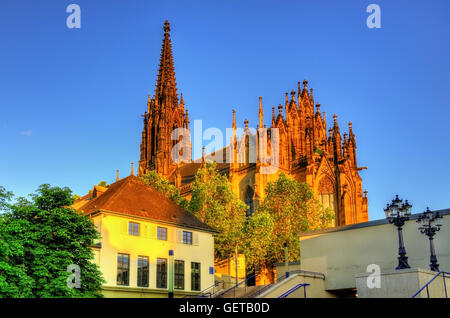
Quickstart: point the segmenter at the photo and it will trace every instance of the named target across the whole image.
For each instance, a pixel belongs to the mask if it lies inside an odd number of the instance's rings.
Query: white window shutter
[[[198,246],[199,244],[199,240],[198,233],[195,233],[194,231],[193,236],[193,245],[194,245]]]
[[[173,242],[175,242],[175,233],[176,229],[167,228],[169,229],[167,229],[168,239],[167,237],[168,241]]]
[[[121,227],[121,234],[125,235],[128,234],[128,221],[122,221],[121,224],[122,222]]]
[[[150,238],[155,239],[157,238],[157,226],[155,225],[151,225],[151,229]]]
[[[148,228],[149,226],[145,224],[143,224],[142,227],[142,237],[147,238],[148,238],[149,234],[149,230]]]

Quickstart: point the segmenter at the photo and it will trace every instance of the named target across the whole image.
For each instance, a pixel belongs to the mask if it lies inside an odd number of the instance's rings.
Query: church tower
[[[182,93],[179,100],[177,91],[174,65],[170,35],[170,23],[166,20],[164,24],[164,36],[157,79],[155,93],[153,97],[148,94],[147,111],[142,115],[144,125],[142,133],[142,139],[140,147],[140,157],[138,175],[142,175],[146,173],[150,170],[154,170],[163,176],[167,178],[176,171],[177,165],[173,162],[171,153],[174,146],[179,140],[172,140],[172,132],[177,128],[184,128],[189,130],[189,120],[187,111],[185,107]],[[188,155],[191,160],[191,154]]]

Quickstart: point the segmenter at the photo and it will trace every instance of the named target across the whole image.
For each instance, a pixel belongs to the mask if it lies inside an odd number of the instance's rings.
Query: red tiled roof
[[[168,222],[213,232],[215,232],[213,229],[182,208],[135,176],[129,176],[110,185],[104,193],[91,201],[80,209],[85,214],[90,214],[97,211],[104,210],[135,216],[143,217],[161,221]]]

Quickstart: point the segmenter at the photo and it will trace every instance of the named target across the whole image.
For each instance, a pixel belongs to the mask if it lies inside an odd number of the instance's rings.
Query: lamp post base
[[[430,270],[434,271],[439,272],[439,264],[437,262],[437,257],[434,255],[433,254],[430,258]]]

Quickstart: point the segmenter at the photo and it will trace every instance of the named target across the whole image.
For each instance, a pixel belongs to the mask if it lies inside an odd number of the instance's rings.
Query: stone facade
[[[256,132],[252,134],[248,127],[248,120],[245,121],[244,137],[239,140],[236,133],[237,125],[233,109],[233,137],[228,146],[208,156],[204,154],[202,160],[175,163],[171,156],[171,150],[178,141],[172,141],[172,131],[177,128],[186,128],[189,132],[189,116],[181,93],[179,99],[176,87],[169,21],[164,23],[164,37],[155,93],[152,98],[149,94],[147,110],[143,117],[144,126],[142,134],[138,175],[144,174],[150,170],[155,170],[176,185],[184,196],[189,197],[191,184],[198,169],[205,160],[215,158],[221,159],[218,165],[219,170],[228,175],[234,191],[249,205],[251,213],[264,197],[264,190],[268,182],[275,180],[280,172],[294,177],[298,181],[307,183],[324,206],[334,210],[336,217],[335,225],[344,225],[368,221],[368,204],[367,191],[362,192],[362,182],[359,172],[362,168],[357,166],[356,139],[351,123],[348,124],[348,133],[341,134],[336,114],[332,126],[328,129],[325,114],[320,112],[320,104],[315,104],[312,88],[308,90],[308,81],[303,81],[303,87],[298,83],[297,91],[286,93],[284,105],[279,105],[277,115],[273,106],[271,125],[268,129],[264,123],[264,114],[261,97],[259,97],[259,122]],[[271,137],[276,127],[279,136],[278,151],[278,168],[276,173],[267,174],[262,171],[266,164],[259,159],[260,138],[266,138],[268,152],[272,152]],[[255,140],[257,150],[254,161],[248,147],[251,140]],[[189,142],[184,156],[192,159],[192,153]],[[260,128],[267,128],[267,133],[263,136]],[[238,160],[242,152],[244,157]]]

